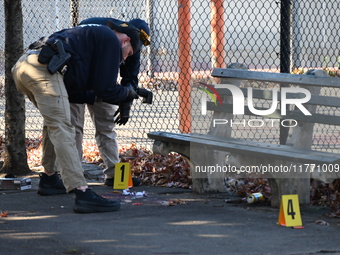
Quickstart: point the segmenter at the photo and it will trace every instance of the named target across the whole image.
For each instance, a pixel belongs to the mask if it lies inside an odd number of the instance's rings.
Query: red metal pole
[[[191,38],[190,34],[191,32],[190,19],[191,21],[190,7],[191,3],[190,0],[178,0],[179,7],[178,16],[178,38],[179,70],[179,75],[178,79],[179,89],[179,126],[180,132],[187,133],[191,133],[191,77],[192,73],[191,62]]]
[[[224,30],[224,13],[225,11],[223,5],[223,0],[211,0],[211,25],[212,33],[211,37],[212,49],[212,63],[213,67],[221,68],[225,68],[226,66],[226,54],[224,48],[225,43]]]

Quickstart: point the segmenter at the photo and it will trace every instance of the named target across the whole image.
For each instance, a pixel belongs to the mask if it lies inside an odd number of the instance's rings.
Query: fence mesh
[[[22,0],[24,24],[24,43],[25,47],[40,37],[50,34],[60,29],[74,26],[84,19],[91,17],[111,17],[127,21],[133,18],[142,18],[150,24],[152,45],[143,49],[140,72],[139,85],[154,91],[154,103],[150,105],[144,104],[139,99],[133,106],[132,117],[127,125],[116,128],[120,144],[127,144],[134,142],[141,146],[150,147],[150,142],[146,135],[149,131],[158,130],[177,132],[189,130],[187,126],[195,112],[190,113],[190,108],[197,108],[189,97],[197,82],[211,82],[210,72],[213,67],[224,67],[231,63],[242,63],[252,70],[278,72],[302,71],[312,68],[322,68],[335,72],[340,68],[339,30],[340,4],[338,0],[311,1],[287,0],[276,1],[264,0],[225,1],[215,0],[170,1],[162,0],[118,0],[114,1],[100,0],[95,2],[86,0]],[[4,25],[4,5],[0,9],[0,130],[4,132],[4,40],[5,36]],[[41,136],[42,122],[39,114],[31,104],[27,101],[27,136],[32,138]],[[332,140],[337,131],[335,127],[318,124],[316,134],[330,134]],[[94,139],[94,128],[87,112],[84,139]],[[269,140],[272,133],[265,133],[261,132],[251,136]],[[207,126],[197,126],[191,131],[206,132]],[[248,136],[243,132],[235,131],[238,137]],[[338,94],[330,89],[325,94]]]

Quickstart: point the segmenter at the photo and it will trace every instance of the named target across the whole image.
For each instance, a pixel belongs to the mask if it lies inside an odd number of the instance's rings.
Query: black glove
[[[129,84],[125,87],[128,89],[128,94],[127,99],[123,102],[131,102],[134,100],[132,99],[137,99],[139,98],[137,93],[136,91],[131,84]]]
[[[119,104],[119,108],[116,111],[114,115],[116,118],[114,122],[115,123],[119,125],[124,125],[128,122],[130,115],[130,111],[132,103],[132,101],[128,102],[124,102]]]

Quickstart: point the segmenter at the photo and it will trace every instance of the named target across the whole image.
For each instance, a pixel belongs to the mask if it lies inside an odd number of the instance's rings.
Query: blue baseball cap
[[[139,51],[143,45],[146,46],[150,44],[149,35],[150,37],[150,29],[148,25],[144,20],[140,19],[133,19],[128,22],[128,24],[134,25],[133,26],[140,30],[140,39],[141,43],[139,46]]]
[[[132,46],[133,46],[134,52],[140,51],[143,45],[146,46],[150,44],[149,35],[150,37],[150,29],[147,23],[143,20],[138,18],[130,20],[129,22],[122,21],[117,19],[104,17],[94,17],[83,20],[79,25],[86,24],[97,24],[106,25],[115,30],[119,32],[127,33],[130,38]],[[137,30],[138,36],[136,34],[134,30]]]
[[[145,30],[144,31],[148,36],[150,36],[150,30],[148,25],[144,20],[140,19],[133,19],[128,22],[128,23],[133,25],[137,28],[141,30]]]

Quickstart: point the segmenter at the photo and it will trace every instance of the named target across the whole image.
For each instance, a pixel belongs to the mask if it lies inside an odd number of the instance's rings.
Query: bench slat
[[[174,133],[159,131],[155,131],[147,134],[148,138],[165,142],[172,142],[184,145],[190,145],[190,135],[188,134],[184,134]]]
[[[310,105],[320,105],[332,107],[340,107],[340,101],[338,97],[324,96],[315,95],[311,95],[311,99],[307,102],[303,104]],[[272,92],[267,90],[255,89],[253,89],[253,98],[260,99],[268,100],[272,100]],[[217,88],[216,90],[219,94],[221,96],[230,96],[232,95],[229,89]],[[288,93],[287,96],[288,99],[297,98],[304,98],[305,96],[304,94],[300,93]],[[240,88],[243,92],[245,97],[249,96],[248,95],[247,88]],[[279,102],[281,98],[281,94],[279,91],[278,96],[278,100]]]
[[[292,119],[303,122],[314,123],[318,123],[332,125],[340,125],[340,116],[322,114],[318,114],[314,113],[310,116],[306,116],[300,111],[288,111],[287,110],[286,115],[281,115],[280,111],[276,109],[276,111],[269,115],[263,116],[260,117],[262,118],[279,119]],[[207,102],[207,110],[218,112],[232,113],[233,111],[233,105],[231,104],[216,105],[212,102]],[[245,107],[244,110],[244,115],[252,116],[256,116],[259,117],[259,116],[252,113],[248,108],[249,107]],[[262,108],[258,107],[255,109],[261,110],[265,110],[265,108]]]
[[[340,162],[340,155],[333,153],[299,149],[285,145],[280,145],[257,142],[243,140],[239,139],[215,137],[210,135],[198,134],[184,134],[165,132],[158,132],[157,131],[148,133],[148,137],[156,141],[169,142],[181,144],[184,146],[203,146],[208,149],[235,152],[245,155],[259,157],[266,157],[270,156],[274,159],[285,160],[303,163],[313,163],[318,164],[325,163],[327,164]]]
[[[211,75],[215,77],[224,78],[236,79],[241,80],[250,80],[268,82],[272,82],[284,84],[294,84],[299,85],[310,86],[333,87],[340,88],[340,79],[336,77],[325,77],[309,75],[304,75],[284,73],[274,73],[253,71],[232,69],[214,68]]]

